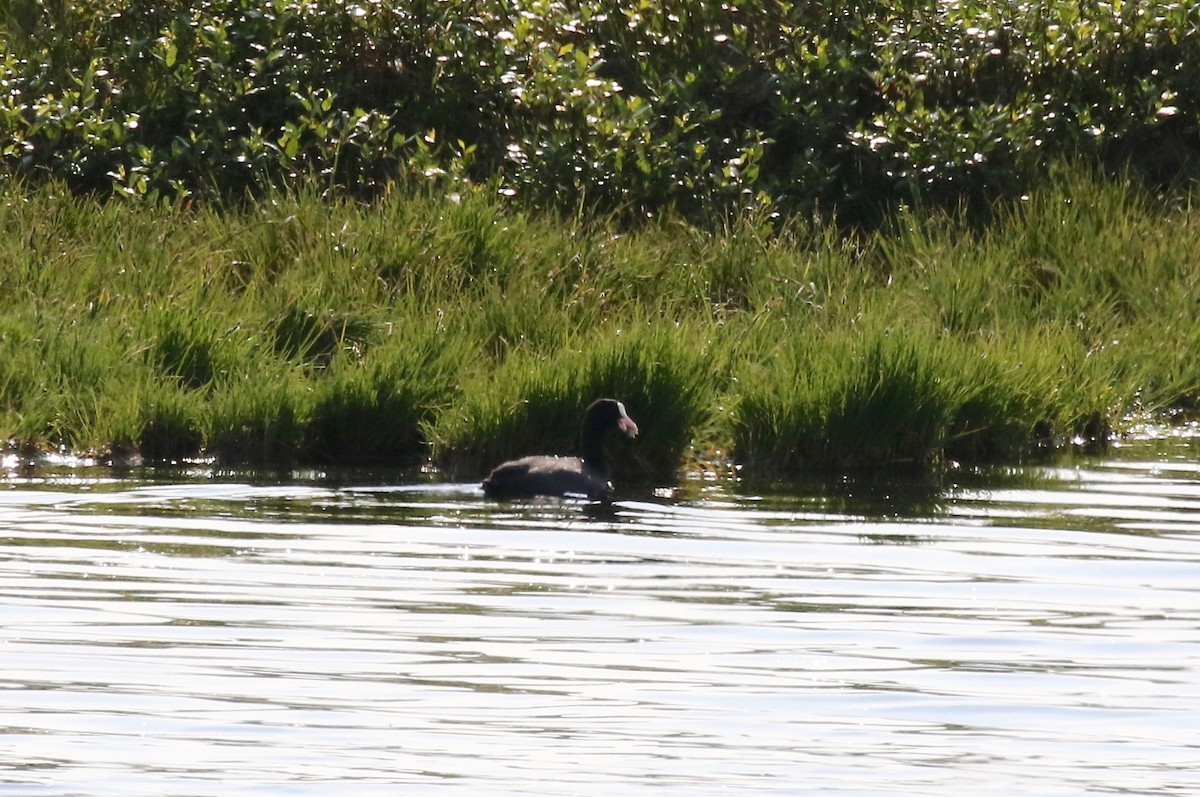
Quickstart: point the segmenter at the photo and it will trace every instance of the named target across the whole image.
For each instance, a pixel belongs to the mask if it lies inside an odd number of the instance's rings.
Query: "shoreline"
[[[621,398],[644,430],[640,445],[616,452],[615,471],[663,479],[703,451],[761,473],[1019,459],[1054,441],[1108,438],[1130,415],[1193,411],[1200,400],[1200,326],[1194,298],[1200,291],[1200,222],[1185,208],[1155,202],[1124,183],[1076,174],[1024,201],[996,207],[996,222],[981,231],[948,213],[910,212],[882,231],[850,238],[819,222],[773,225],[749,215],[716,232],[662,219],[634,229],[515,211],[481,189],[449,198],[420,192],[365,205],[298,191],[235,210],[161,208],[94,202],[53,189],[6,189],[0,197],[0,227],[23,232],[0,243],[7,270],[0,299],[0,437],[52,450],[137,452],[144,460],[181,460],[203,453],[229,465],[369,465],[425,461],[472,476],[514,454],[572,451],[581,407],[601,394]]]

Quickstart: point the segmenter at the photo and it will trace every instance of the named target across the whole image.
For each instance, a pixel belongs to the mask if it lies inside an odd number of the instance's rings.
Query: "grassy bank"
[[[580,408],[599,393],[622,397],[644,431],[640,442],[619,452],[625,472],[655,481],[695,458],[727,459],[759,472],[1013,458],[1076,438],[1103,438],[1131,412],[1193,409],[1199,397],[1200,224],[1188,207],[1166,207],[1125,184],[1066,173],[1054,187],[1001,207],[984,230],[938,212],[900,214],[892,227],[851,239],[820,223],[770,227],[750,215],[715,232],[664,219],[635,229],[521,213],[480,191],[445,197],[396,191],[368,205],[303,193],[276,195],[237,210],[117,205],[82,200],[54,187],[5,189],[0,205],[0,436],[46,446],[174,459],[205,453],[227,463],[413,463],[430,459],[468,478],[507,455],[570,448]]]

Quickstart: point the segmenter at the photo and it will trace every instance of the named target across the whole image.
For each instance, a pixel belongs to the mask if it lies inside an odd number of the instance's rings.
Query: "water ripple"
[[[119,790],[126,795],[404,794],[606,795],[618,788],[682,794],[1094,794],[1185,795],[1200,791],[1200,536],[1200,469],[1185,462],[1139,459],[1135,448],[1121,459],[984,475],[961,485],[809,485],[693,485],[604,507],[569,501],[498,504],[485,501],[474,484],[333,485],[319,479],[255,485],[201,477],[154,483],[66,475],[8,480],[0,498],[0,795],[93,795]]]

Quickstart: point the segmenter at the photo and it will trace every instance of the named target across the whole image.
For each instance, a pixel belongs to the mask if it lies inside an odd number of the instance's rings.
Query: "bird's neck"
[[[584,466],[595,473],[607,475],[607,463],[601,441],[598,437],[585,435],[582,441],[580,452]]]

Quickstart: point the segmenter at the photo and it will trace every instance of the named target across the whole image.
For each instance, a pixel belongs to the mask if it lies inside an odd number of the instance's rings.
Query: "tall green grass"
[[[457,474],[479,474],[505,459],[530,453],[577,454],[579,428],[584,409],[598,396],[621,400],[642,431],[635,443],[613,448],[614,468],[631,478],[660,480],[672,477],[696,429],[712,409],[723,371],[720,356],[713,352],[704,327],[651,323],[641,318],[626,326],[607,326],[586,334],[569,334],[559,351],[546,355],[531,352],[512,356],[494,371],[484,372],[465,386],[459,404],[439,416],[430,429],[436,459]]]
[[[345,348],[315,388],[306,437],[305,459],[342,464],[407,463],[429,455],[425,429],[437,413],[451,406],[461,374],[474,355],[464,338],[450,334],[433,319],[416,316],[398,321],[363,353]]]
[[[471,479],[510,455],[574,450],[581,409],[601,394],[623,399],[644,432],[638,442],[613,447],[625,477],[662,480],[694,456],[731,457],[753,471],[927,465],[951,459],[1013,459],[1081,439],[1103,440],[1131,414],[1200,406],[1200,312],[1200,227],[1189,205],[1168,205],[1121,183],[1065,172],[1057,187],[994,209],[987,224],[953,214],[910,210],[876,233],[847,235],[824,223],[745,216],[717,229],[698,229],[666,216],[629,229],[603,219],[582,220],[515,212],[479,189],[445,196],[396,190],[368,206],[304,188],[233,208],[122,206],[72,197],[51,187],[0,191],[0,437],[52,447],[136,453],[151,461],[206,455],[231,463],[435,463]]]
[[[1011,459],[1079,438],[1102,443],[1116,408],[1128,405],[1087,358],[1081,356],[1070,334],[1032,331],[1024,335],[966,339],[942,335],[920,320],[897,326],[868,325],[840,333],[813,333],[788,342],[765,363],[750,364],[738,380],[744,386],[733,411],[734,455],[748,467],[771,471],[781,470],[928,465],[951,457],[974,461]]]

